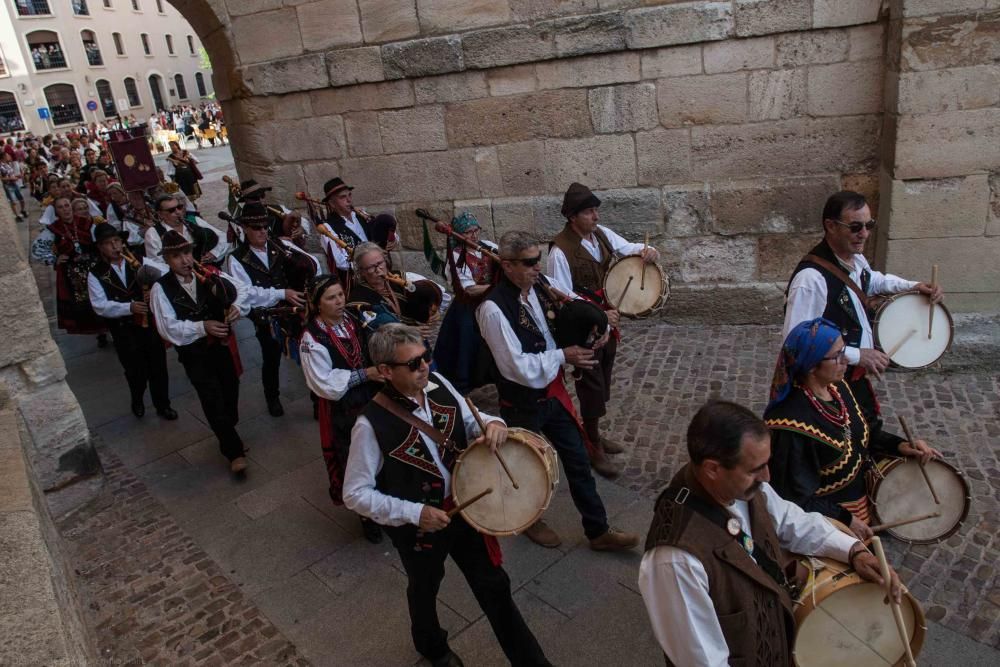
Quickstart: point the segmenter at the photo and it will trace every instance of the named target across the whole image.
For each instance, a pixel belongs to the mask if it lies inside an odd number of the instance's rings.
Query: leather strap
[[[868,306],[868,297],[854,281],[839,267],[825,259],[814,254],[806,254],[803,260],[819,265],[829,271],[851,289],[859,299],[863,307],[867,310]]]
[[[391,399],[382,392],[378,392],[372,400],[378,405],[386,410],[391,414],[426,435],[440,447],[445,447],[447,440],[444,434],[422,420],[418,419],[410,412],[405,410],[397,403]]]

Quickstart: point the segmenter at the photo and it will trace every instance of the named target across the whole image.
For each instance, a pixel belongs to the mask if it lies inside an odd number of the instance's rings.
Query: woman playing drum
[[[330,481],[330,495],[335,504],[342,505],[343,480],[348,457],[351,430],[359,414],[378,390],[378,371],[369,361],[363,327],[350,313],[345,312],[346,300],[343,288],[335,276],[320,276],[309,296],[311,312],[315,313],[303,332],[300,347],[301,363],[309,389],[320,397],[320,433],[323,453]],[[362,516],[361,521],[365,537],[373,543],[381,542],[381,531],[377,524]]]
[[[808,511],[816,511],[842,522],[863,539],[871,537],[869,491],[864,473],[870,469],[872,457],[876,454],[919,457],[924,463],[942,454],[920,440],[910,443],[897,436],[884,431],[879,415],[868,415],[861,408],[844,377],[847,366],[844,342],[837,327],[828,320],[818,318],[798,324],[789,334],[779,358],[771,393],[771,400],[763,416],[771,431],[772,455],[769,465],[772,485],[782,497],[798,504]]]

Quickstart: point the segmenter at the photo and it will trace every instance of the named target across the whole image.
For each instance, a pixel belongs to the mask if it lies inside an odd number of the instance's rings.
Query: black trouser
[[[585,421],[602,418],[606,413],[606,405],[610,400],[610,396],[613,368],[617,350],[617,342],[613,334],[604,347],[594,353],[594,358],[599,362],[595,368],[583,370],[580,379],[575,382],[575,386],[580,408],[580,418]]]
[[[148,384],[153,404],[158,411],[171,407],[168,392],[168,376],[165,346],[152,322],[145,328],[134,324],[129,317],[127,321],[118,320],[109,322],[109,329],[111,333],[115,350],[122,367],[130,390],[131,400],[136,403],[143,402],[146,388]]]
[[[459,516],[455,516],[448,527],[434,534],[433,547],[417,551],[412,547],[396,546],[408,578],[407,594],[413,642],[419,653],[433,662],[449,653],[446,631],[440,627],[437,612],[437,594],[444,575],[444,561],[449,554],[460,569],[488,620],[508,660],[515,666],[544,666],[550,664],[513,600],[509,578],[503,567],[492,564],[482,536],[476,532]]]
[[[230,461],[244,455],[244,447],[241,439],[235,428],[238,418],[239,379],[228,347],[221,341],[206,345],[203,338],[198,350],[187,351],[180,357],[188,377],[197,392],[204,414],[213,432],[219,441],[221,453]]]
[[[262,357],[262,381],[265,397],[270,400],[279,397],[279,370],[282,353],[281,344],[271,335],[270,320],[255,323],[255,334],[261,349]]]

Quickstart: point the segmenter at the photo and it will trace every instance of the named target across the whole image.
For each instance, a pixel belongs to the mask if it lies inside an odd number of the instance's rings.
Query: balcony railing
[[[44,70],[62,68],[68,67],[65,56],[58,43],[40,43],[31,45],[31,56],[36,70]]]
[[[50,15],[51,11],[47,0],[15,0],[18,16]]]
[[[84,47],[89,65],[92,66],[103,66],[103,60],[99,48],[92,42],[84,42]]]
[[[87,4],[86,0],[72,0],[71,3],[74,14],[77,15],[89,16],[90,14]]]

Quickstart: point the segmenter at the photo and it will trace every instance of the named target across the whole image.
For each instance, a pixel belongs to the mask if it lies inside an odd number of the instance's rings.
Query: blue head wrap
[[[792,329],[786,339],[778,359],[772,384],[768,410],[780,403],[788,397],[797,378],[819,365],[841,333],[838,327],[832,322],[823,318],[818,318],[798,324]]]
[[[452,219],[451,226],[454,231],[461,234],[466,234],[471,228],[480,228],[481,226],[476,217],[471,213],[467,211],[463,211],[462,213]],[[449,249],[455,245],[455,241],[449,237],[448,242]]]

